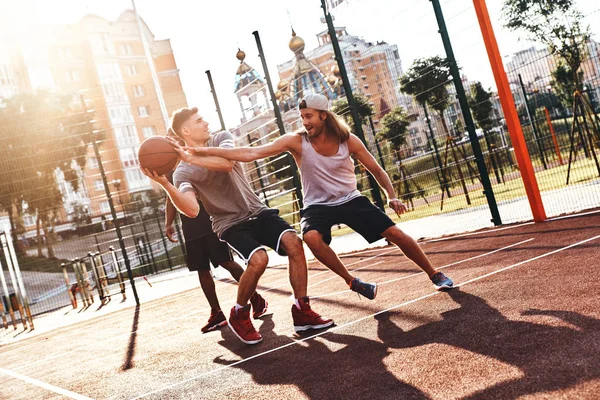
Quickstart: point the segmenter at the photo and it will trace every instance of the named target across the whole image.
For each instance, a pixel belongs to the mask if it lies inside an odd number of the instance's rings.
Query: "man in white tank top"
[[[221,157],[237,161],[248,162],[276,155],[288,151],[292,154],[300,169],[305,204],[301,214],[303,239],[318,260],[344,279],[351,289],[371,299],[375,298],[377,291],[376,284],[367,283],[351,275],[331,247],[331,226],[343,222],[371,243],[384,238],[398,246],[404,254],[426,272],[438,291],[453,288],[453,281],[441,272],[436,270],[415,240],[400,230],[388,216],[358,192],[352,157],[358,160],[375,178],[387,195],[389,205],[399,216],[406,211],[406,207],[396,196],[391,180],[359,138],[352,133],[340,117],[329,111],[328,98],[319,94],[309,94],[300,101],[299,107],[305,132],[286,134],[266,145],[233,149],[213,148],[187,148],[200,155]]]

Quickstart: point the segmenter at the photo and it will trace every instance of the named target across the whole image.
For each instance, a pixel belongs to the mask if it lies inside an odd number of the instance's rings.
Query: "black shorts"
[[[190,271],[210,270],[210,262],[216,269],[221,263],[233,260],[230,250],[226,243],[221,242],[215,233],[211,233],[185,242],[187,257],[187,264]]]
[[[317,205],[311,206],[301,211],[301,224],[303,236],[308,231],[315,230],[322,234],[324,242],[330,245],[331,239],[331,226],[342,223],[348,226],[362,236],[370,243],[372,243],[382,238],[381,234],[390,227],[395,225],[393,221],[367,198],[363,196],[361,196],[340,205],[332,206]]]
[[[288,223],[278,216],[279,210],[267,209],[258,214],[257,216],[237,224],[227,229],[221,236],[221,240],[225,241],[247,264],[254,253],[259,250],[267,246],[271,248],[281,255],[286,255],[280,244],[281,238],[285,232],[296,232]]]

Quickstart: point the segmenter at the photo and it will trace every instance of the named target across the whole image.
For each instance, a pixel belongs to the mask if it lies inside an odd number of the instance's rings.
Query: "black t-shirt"
[[[190,218],[183,214],[179,213],[182,224],[183,234],[186,241],[189,241],[209,234],[213,234],[212,225],[209,215],[200,201],[198,200],[200,207],[200,213],[194,218]],[[173,183],[173,173],[171,173],[166,175],[170,182]]]

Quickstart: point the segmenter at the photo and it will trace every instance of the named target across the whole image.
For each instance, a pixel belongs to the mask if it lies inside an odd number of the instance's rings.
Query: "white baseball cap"
[[[299,109],[307,108],[324,111],[329,111],[329,102],[328,98],[320,94],[312,93],[303,97],[299,104]]]

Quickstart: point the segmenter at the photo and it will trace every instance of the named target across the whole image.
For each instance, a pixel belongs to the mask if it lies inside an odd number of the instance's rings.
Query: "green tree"
[[[354,97],[357,107],[357,111],[361,125],[366,124],[368,117],[374,114],[374,110],[367,97],[366,97],[361,94],[355,94]],[[348,124],[352,131],[354,131],[354,123],[346,97],[337,100],[332,104],[331,111],[343,117],[347,124]]]
[[[528,39],[541,43],[548,47],[550,53],[558,56],[558,67],[553,76],[554,80],[553,87],[560,93],[559,95],[563,101],[568,102],[568,88],[572,94],[576,90],[581,90],[583,75],[578,72],[586,56],[586,44],[590,37],[590,27],[583,24],[583,14],[576,8],[574,0],[505,0],[503,7],[503,12],[506,23],[506,27],[514,31],[521,31],[526,33]],[[568,104],[569,108],[573,104]]]
[[[402,92],[412,95],[421,106],[429,105],[440,117],[446,135],[451,135],[446,121],[444,117],[444,113],[449,104],[449,95],[445,85],[451,82],[451,77],[449,63],[444,59],[438,56],[416,60],[407,71],[400,79],[401,89]]]
[[[471,95],[469,99],[469,104],[473,113],[473,117],[480,128],[486,133],[490,131],[493,127],[493,105],[491,101],[492,94],[484,89],[480,82],[475,82],[471,87]]]
[[[570,66],[566,65],[563,61],[559,61],[556,70],[552,72],[552,78],[551,85],[554,91],[555,91],[563,106],[569,109],[573,109],[574,98],[574,94],[579,88],[578,84],[583,81],[583,71],[578,71],[574,74]],[[576,79],[572,79],[574,75]]]
[[[401,161],[400,150],[401,146],[406,144],[406,136],[407,128],[410,123],[406,111],[400,106],[396,106],[387,114],[382,118],[381,122],[382,128],[377,135],[379,140],[385,140],[391,143],[397,155],[397,159]]]
[[[79,187],[80,174],[85,166],[88,138],[82,133],[85,126],[82,114],[74,115],[73,110],[69,109],[69,98],[48,92],[19,95],[6,101],[0,111],[0,137],[3,143],[0,153],[0,168],[2,172],[0,183],[2,190],[0,205],[9,216],[13,230],[19,226],[16,222],[24,209],[31,215],[35,215],[38,238],[38,253],[41,257],[42,234],[40,230],[44,230],[49,257],[53,257],[52,241],[54,237],[54,228],[63,200],[59,187],[59,175],[77,191]]]

